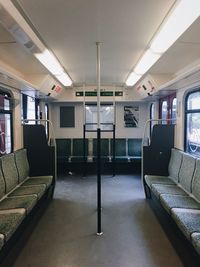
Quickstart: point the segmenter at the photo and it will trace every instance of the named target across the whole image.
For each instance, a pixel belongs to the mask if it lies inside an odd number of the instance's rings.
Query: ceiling
[[[96,84],[96,42],[102,42],[101,49],[101,83],[111,85],[123,85],[128,75],[135,65],[147,47],[153,36],[169,11],[174,4],[175,0],[64,0],[11,0],[31,24],[32,27],[49,49],[53,51],[72,79],[74,84]],[[200,35],[198,34],[200,27],[200,20],[199,18],[160,59],[148,72],[155,74],[174,74],[198,58],[200,58]],[[0,59],[25,74],[37,74],[48,73],[32,55],[16,42],[11,35],[4,30],[2,26],[0,28]]]

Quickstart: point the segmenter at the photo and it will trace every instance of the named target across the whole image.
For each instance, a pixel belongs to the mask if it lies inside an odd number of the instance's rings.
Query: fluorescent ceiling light
[[[161,26],[159,31],[153,40],[150,48],[155,52],[160,53],[164,53],[191,25],[200,15],[200,0],[180,0],[174,7],[172,11],[166,19]]]
[[[133,86],[142,76],[143,75],[139,75],[134,72],[132,72],[128,77],[127,82],[126,80],[126,85],[129,86]]]
[[[161,54],[156,53],[152,52],[149,48],[144,54],[134,69],[134,72],[138,74],[142,75],[147,72],[150,67],[160,58]]]
[[[47,49],[44,50],[44,51],[40,53],[36,53],[34,54],[37,59],[54,75],[58,75],[63,73],[64,71],[64,70],[54,55]]]
[[[58,80],[65,86],[71,86],[72,84],[72,82],[70,78],[67,73],[64,72],[60,75],[55,75]]]

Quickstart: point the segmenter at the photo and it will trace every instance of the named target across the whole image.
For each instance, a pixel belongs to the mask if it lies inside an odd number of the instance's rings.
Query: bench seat
[[[51,176],[37,176],[35,177],[30,177],[21,185],[24,186],[40,185],[44,184],[42,185],[46,185],[46,189],[47,187],[48,189],[51,184],[53,180],[53,177]]]
[[[160,176],[146,175],[145,178],[146,183],[150,188],[152,185],[153,184],[162,184],[175,185],[175,183],[171,178],[164,176]]]
[[[0,211],[0,227],[1,245],[2,243],[2,237],[4,238],[3,240],[3,244],[6,240],[7,242],[9,239],[21,223],[25,217],[25,209],[17,209],[13,210],[10,210]]]
[[[174,208],[179,208],[196,209],[200,209],[200,204],[191,197],[187,195],[186,196],[180,195],[163,194],[161,195],[160,196],[160,201],[162,205],[166,210],[169,213],[171,213],[171,209]]]
[[[20,186],[13,191],[13,192],[8,195],[10,197],[18,196],[31,195],[37,195],[37,198],[40,199],[45,192],[46,190],[46,185],[44,184],[36,184],[38,185],[24,186]]]
[[[182,189],[176,185],[159,184],[152,184],[152,191],[156,197],[160,198],[160,195],[163,194],[178,195],[187,196],[186,192]]]
[[[37,195],[28,195],[24,196],[19,196],[11,197],[7,197],[1,201],[0,202],[0,210],[5,210],[12,209],[23,208],[25,209],[27,214],[28,214],[35,205],[37,202]]]

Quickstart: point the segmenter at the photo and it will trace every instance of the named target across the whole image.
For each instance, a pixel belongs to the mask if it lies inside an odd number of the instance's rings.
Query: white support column
[[[96,42],[97,50],[97,128],[101,129],[100,128],[100,47],[101,43],[100,42]]]

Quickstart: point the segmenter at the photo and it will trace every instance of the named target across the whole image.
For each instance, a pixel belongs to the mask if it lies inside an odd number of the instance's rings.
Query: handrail
[[[23,119],[20,121],[24,123],[21,124],[25,124],[30,121],[35,122],[45,122],[49,123],[49,124],[51,128],[52,138],[50,138],[50,134],[49,133],[48,141],[48,145],[52,145],[50,143],[51,139],[53,140],[53,144],[55,148],[54,154],[55,162],[55,180],[57,180],[57,156],[56,158],[57,153],[57,149],[56,142],[55,133],[54,129],[53,124],[50,120],[44,119]]]

